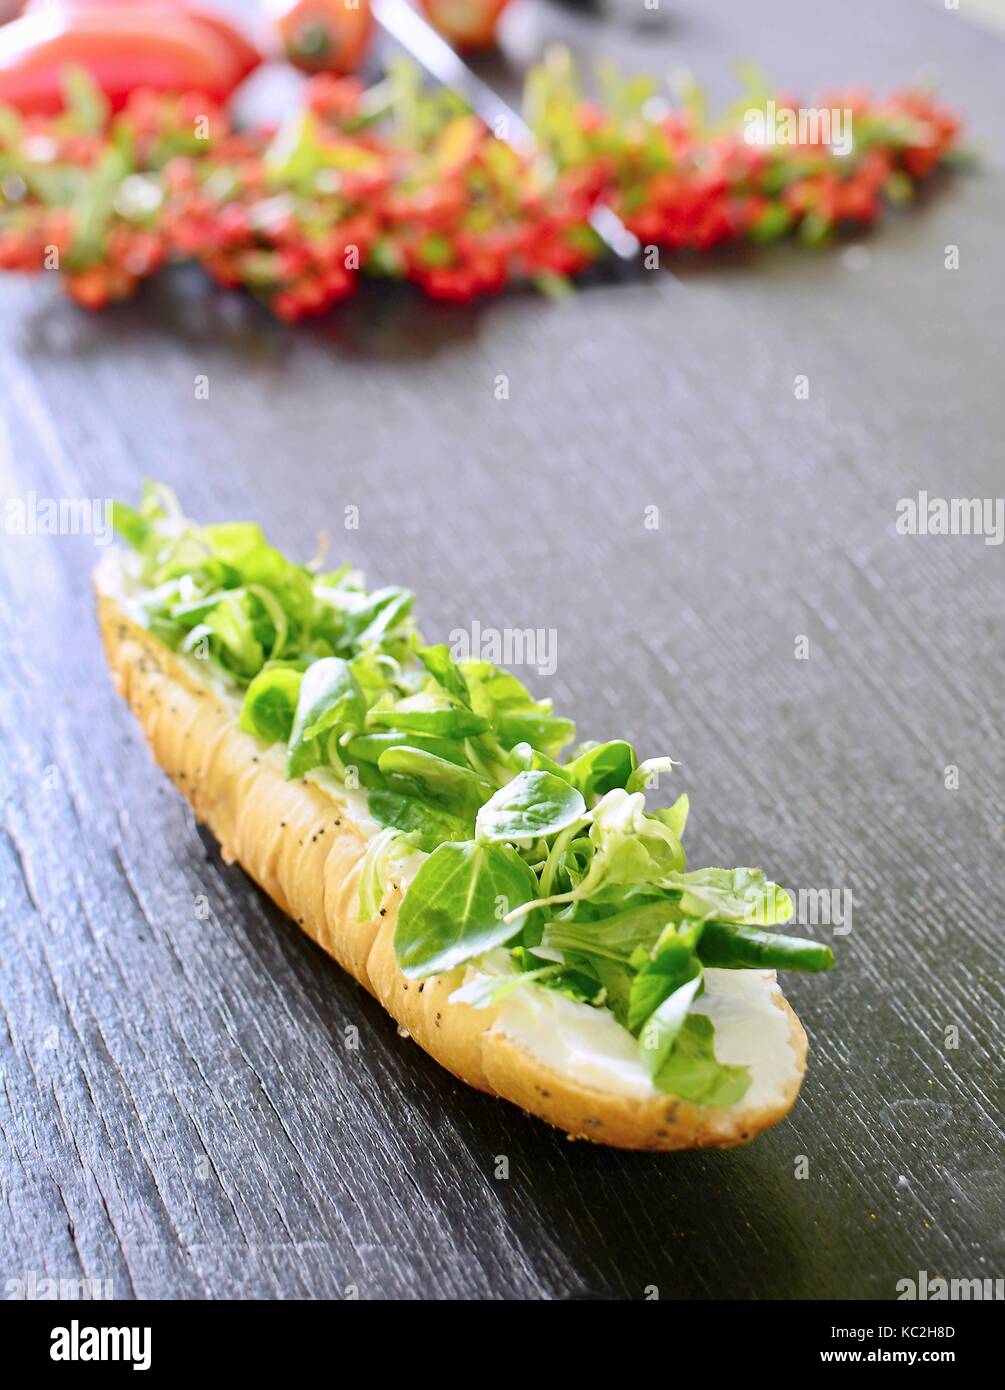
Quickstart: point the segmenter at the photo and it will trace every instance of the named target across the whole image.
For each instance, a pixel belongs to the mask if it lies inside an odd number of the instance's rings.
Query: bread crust
[[[142,726],[153,756],[219,841],[224,860],[237,863],[317,943],[384,1005],[398,1025],[449,1071],[473,1087],[508,1100],[575,1137],[628,1149],[665,1150],[739,1145],[785,1117],[796,1099],[805,1067],[807,1040],[800,1022],[778,990],[772,1001],[786,1015],[794,1065],[783,1091],[770,1106],[700,1107],[664,1094],[639,1098],[589,1085],[550,1066],[527,1047],[500,1030],[498,1008],[475,1009],[448,999],[463,979],[463,968],[423,981],[405,980],[394,957],[393,932],[402,891],[391,883],[376,921],[358,920],[358,883],[369,835],[345,799],[306,780],[287,781],[262,744],[239,728],[233,708],[183,660],[132,619],[114,596],[103,589],[99,573],[95,580],[100,630],[115,685]]]

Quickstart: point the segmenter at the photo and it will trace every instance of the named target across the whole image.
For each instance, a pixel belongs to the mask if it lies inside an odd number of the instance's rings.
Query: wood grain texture
[[[811,1036],[810,1075],[792,1120],[744,1151],[657,1157],[587,1149],[456,1083],[396,1031],[385,1013],[219,858],[146,754],[102,667],[87,581],[96,550],[84,537],[0,537],[0,949],[2,1182],[0,1278],[111,1279],[119,1296],[238,1297],[541,1298],[636,1297],[655,1284],[663,1297],[892,1297],[896,1280],[924,1269],[958,1277],[1003,1274],[1001,1151],[1002,857],[1005,809],[1001,723],[1005,552],[974,537],[898,537],[900,497],[1002,495],[1005,182],[994,158],[981,175],[936,188],[849,257],[788,252],[678,265],[677,280],[593,287],[561,307],[516,294],[475,313],[429,307],[408,293],[369,291],[321,327],[290,331],[183,273],[100,319],[78,314],[46,283],[0,282],[0,496],[132,497],[145,473],[174,483],[193,515],[260,518],[278,543],[307,557],[325,527],[336,555],[417,590],[425,631],[438,637],[471,623],[556,629],[558,672],[532,683],[579,718],[582,737],[622,735],[682,759],[680,782],[692,794],[691,862],[761,863],[794,889],[852,889],[855,919],[833,975],[787,986]],[[900,83],[932,59],[978,135],[997,134],[1005,45],[953,13],[907,2],[705,4],[675,6],[665,28],[615,27],[548,9],[548,31],[638,68],[688,64],[724,99],[734,58],[759,59],[782,84]],[[960,245],[960,271],[943,270],[946,244]],[[810,400],[794,399],[795,375],[810,378]],[[195,375],[209,375],[209,400],[194,399]],[[493,398],[497,374],[509,376],[510,400]],[[359,507],[359,530],[343,529],[345,506]],[[959,766],[960,790],[945,789],[946,766]]]

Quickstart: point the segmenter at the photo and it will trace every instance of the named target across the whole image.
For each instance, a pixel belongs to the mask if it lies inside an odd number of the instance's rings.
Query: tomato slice
[[[373,31],[373,20],[368,0],[276,0],[268,7],[273,24],[282,44],[286,59],[308,73],[327,72],[339,75],[347,75],[357,70],[364,60]]]

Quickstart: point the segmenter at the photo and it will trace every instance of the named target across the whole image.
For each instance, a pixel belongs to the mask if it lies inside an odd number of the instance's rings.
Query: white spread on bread
[[[571,999],[557,991],[530,984],[517,987],[501,998],[495,1027],[547,1064],[585,1084],[632,1097],[651,1098],[659,1095],[639,1055],[638,1041],[619,1024],[610,1010]],[[747,1065],[752,1081],[741,1103],[744,1108],[777,1105],[798,1075],[798,1060],[790,1042],[787,1015],[776,1006],[781,994],[773,971],[707,969],[704,994],[692,1005],[692,1012],[706,1014],[715,1025],[715,1054],[720,1063]],[[465,973],[465,985],[485,975],[504,977],[512,972],[508,951],[495,949]]]

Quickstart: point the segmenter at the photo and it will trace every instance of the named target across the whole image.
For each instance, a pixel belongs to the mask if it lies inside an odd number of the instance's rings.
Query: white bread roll
[[[358,920],[358,879],[373,827],[359,798],[306,780],[285,781],[282,765],[261,742],[240,730],[235,704],[200,675],[196,661],[177,656],[131,618],[116,591],[108,565],[96,574],[100,628],[115,684],[144,729],[153,756],[219,841],[225,861],[238,863],[305,932],[380,1000],[397,1024],[448,1070],[475,1088],[500,1096],[576,1137],[629,1149],[667,1150],[740,1144],[784,1118],[795,1101],[805,1071],[806,1033],[777,986],[773,972],[708,970],[699,1009],[714,1019],[718,1060],[748,1065],[752,1081],[743,1100],[723,1109],[692,1104],[655,1090],[641,1064],[634,1041],[609,1013],[534,985],[516,990],[496,1006],[476,1009],[449,998],[466,977],[465,967],[422,981],[408,981],[397,967],[392,940],[402,889],[392,882],[375,922]]]

